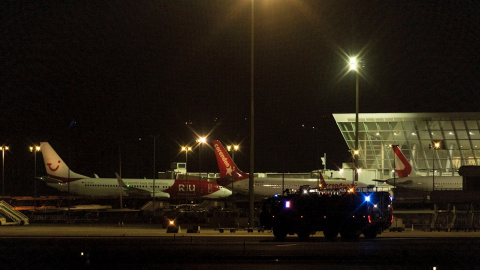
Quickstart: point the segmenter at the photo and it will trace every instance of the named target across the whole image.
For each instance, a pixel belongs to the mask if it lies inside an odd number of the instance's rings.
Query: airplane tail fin
[[[233,178],[234,182],[248,178],[250,176],[246,173],[245,173],[239,169],[231,158],[226,150],[223,146],[220,141],[216,140],[213,141],[215,153],[219,169],[220,179]]]
[[[395,170],[396,170],[399,177],[400,178],[402,178],[416,175],[416,174],[413,169],[413,168],[404,155],[398,146],[394,145],[392,145],[393,151],[394,149],[395,159]]]
[[[327,186],[327,185],[324,179],[323,174],[319,171],[318,171],[321,182],[320,181],[321,186],[319,187],[326,188]]]
[[[83,178],[89,178],[86,176],[84,176],[71,171],[67,165],[60,157],[48,142],[41,142],[40,145],[42,155],[44,160],[46,171],[49,177],[53,179],[62,181],[63,182],[67,182],[77,180]]]

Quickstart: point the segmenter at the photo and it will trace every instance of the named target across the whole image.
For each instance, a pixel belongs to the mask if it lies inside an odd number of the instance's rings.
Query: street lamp
[[[153,207],[152,219],[154,222],[155,218],[155,197],[155,189],[156,171],[156,137],[158,136],[153,135],[153,173],[153,199],[152,197]]]
[[[227,145],[227,150],[230,152],[232,152],[232,159],[234,162],[234,155],[235,151],[238,151],[239,149],[239,145]]]
[[[202,179],[202,144],[205,144],[206,142],[206,137],[199,137],[197,140],[197,141],[199,145],[199,174],[200,182]]]
[[[251,126],[250,139],[250,159],[249,182],[249,213],[248,220],[249,226],[248,231],[253,230],[254,214],[254,148],[254,101],[254,41],[254,4],[255,0],[251,0],[251,74],[250,72],[251,78],[251,101],[250,99],[251,107],[250,113],[251,117],[250,122]]]
[[[185,203],[187,206],[188,202],[187,194],[188,188],[188,173],[187,169],[188,161],[188,152],[193,150],[192,149],[192,148],[188,146],[183,146],[181,150],[181,151],[185,151],[185,178],[186,182],[185,193]]]
[[[206,139],[208,139],[204,136],[205,137],[201,137],[198,139],[199,145],[199,168],[200,178],[199,176],[200,184],[200,193],[202,193],[203,192],[202,187],[201,180],[202,182],[202,152],[203,148],[202,145],[206,143]],[[207,174],[207,180],[208,178],[208,172]]]
[[[4,181],[5,177],[4,170],[5,172],[4,167],[5,169],[4,162],[5,150],[9,150],[9,147],[7,146],[0,146],[0,150],[2,151],[2,200],[4,197]]]
[[[433,182],[432,191],[436,190],[435,189],[435,150],[440,148],[440,143],[438,142],[432,142],[434,143],[433,146],[430,144],[429,145],[429,149],[431,149],[433,148],[433,160],[432,167],[433,171],[432,182]]]
[[[398,145],[391,145],[391,147],[393,150],[393,169],[394,183],[393,181],[394,185],[394,189],[396,186],[396,158],[397,158],[395,153],[395,149],[400,146]]]
[[[235,144],[233,145],[227,145],[227,151],[232,152],[232,160],[234,163],[234,156],[235,152],[239,150],[239,145],[235,145]],[[233,195],[234,184],[234,180],[232,177],[232,193]],[[233,196],[232,197],[233,199]]]
[[[36,146],[36,145],[34,146],[30,146],[30,152],[34,153],[34,210],[36,211],[37,202],[36,204],[37,192],[36,180],[37,172],[37,167],[36,160],[37,152],[41,151],[41,150],[40,146]]]
[[[358,124],[359,112],[359,78],[358,65],[358,61],[356,57],[350,57],[349,60],[349,70],[351,70],[355,71],[356,75],[356,108],[355,129],[355,135],[354,162],[355,172],[354,179],[354,183],[359,181],[358,180],[358,172],[357,168],[358,164],[359,149],[358,142],[358,128],[359,122]]]

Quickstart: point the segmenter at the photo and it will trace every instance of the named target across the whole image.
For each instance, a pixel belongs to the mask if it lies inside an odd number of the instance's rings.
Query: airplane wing
[[[62,181],[57,179],[51,178],[47,176],[42,176],[44,177],[38,177],[36,178],[47,183],[63,183]]]
[[[386,183],[387,180],[381,179],[372,179],[372,181],[383,183]]]
[[[153,197],[153,196],[152,192],[142,189],[133,187],[129,187],[131,186],[125,184],[121,178],[118,173],[115,173],[119,184],[125,191],[129,196],[149,197]],[[158,198],[170,198],[170,194],[160,191],[156,191],[155,193],[155,197]]]

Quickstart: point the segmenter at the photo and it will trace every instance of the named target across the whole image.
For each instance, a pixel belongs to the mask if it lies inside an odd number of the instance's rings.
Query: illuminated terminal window
[[[364,113],[359,113],[359,167],[369,169],[376,169],[386,176],[392,176],[393,158],[392,144],[398,145],[407,158],[412,164],[416,172],[425,175],[432,175],[435,168],[435,175],[456,175],[461,165],[480,165],[480,113]],[[333,114],[336,122],[349,149],[354,149],[355,139],[355,114]],[[439,149],[432,149],[435,142],[439,143]]]

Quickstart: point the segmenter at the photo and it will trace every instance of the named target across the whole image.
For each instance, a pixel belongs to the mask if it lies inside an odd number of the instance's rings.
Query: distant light
[[[229,151],[229,152],[233,150],[234,151],[238,151],[239,149],[239,145],[227,145],[227,151]]]
[[[365,196],[365,200],[366,202],[370,202],[370,196]]]
[[[354,152],[354,155],[359,155],[359,150],[354,150],[353,154]]]
[[[349,69],[352,70],[353,70],[357,71],[357,67],[358,63],[356,57],[350,57],[349,60]]]
[[[377,136],[379,136],[381,134],[377,132],[376,135]]]
[[[361,173],[362,169],[360,168],[358,168],[357,171],[359,173]]]
[[[290,208],[291,206],[291,202],[290,201],[286,201],[285,204],[285,208]]]
[[[412,132],[411,135],[415,136],[416,135],[415,132]]]
[[[175,224],[175,220],[169,220],[169,226],[174,226]]]

